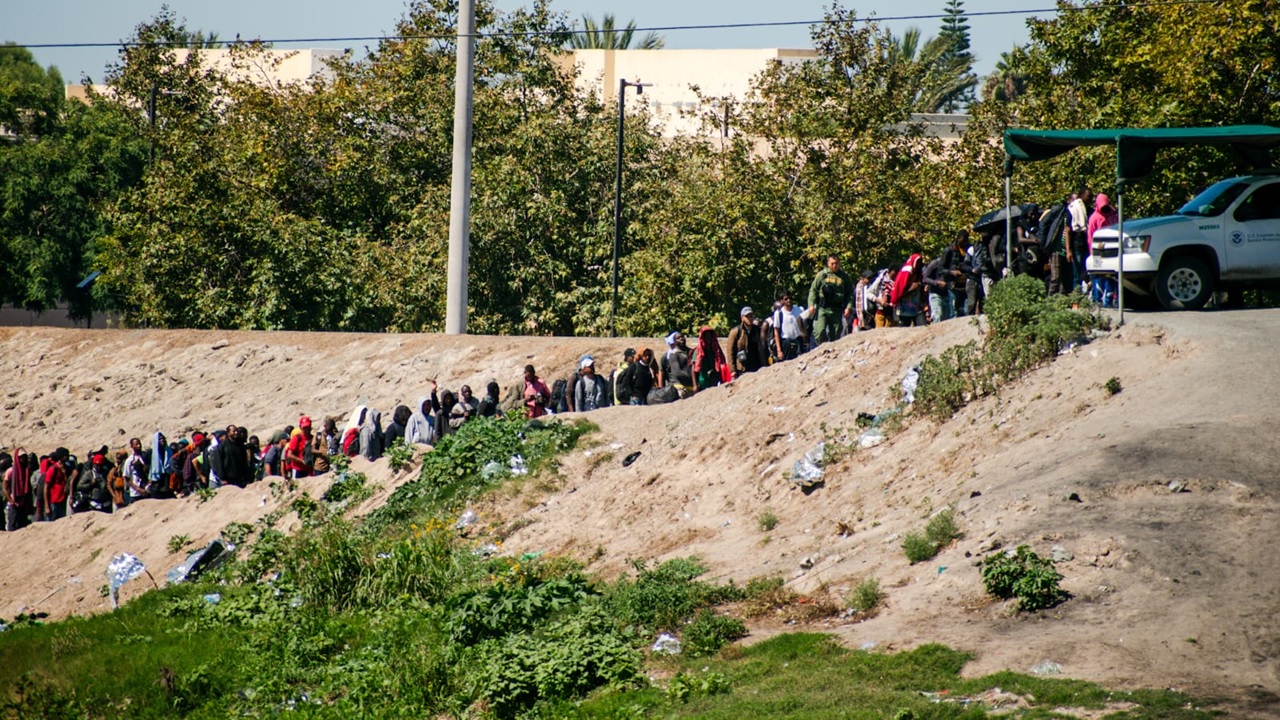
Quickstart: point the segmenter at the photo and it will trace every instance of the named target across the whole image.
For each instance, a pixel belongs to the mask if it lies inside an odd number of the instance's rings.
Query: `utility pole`
[[[643,83],[631,82],[625,79],[620,79],[618,95],[617,150],[614,219],[614,236],[612,266],[612,297],[609,328],[611,337],[617,337],[616,321],[619,287],[619,260],[623,235],[622,219],[623,199],[623,160],[624,138],[625,96],[627,87],[636,88],[638,94],[643,94],[643,88],[651,85]]]
[[[460,0],[457,28],[457,53],[455,83],[455,100],[450,223],[447,277],[447,292],[445,333],[450,334],[466,334],[468,303],[470,195],[471,185],[471,154],[473,134],[474,59],[475,53],[475,0]]]

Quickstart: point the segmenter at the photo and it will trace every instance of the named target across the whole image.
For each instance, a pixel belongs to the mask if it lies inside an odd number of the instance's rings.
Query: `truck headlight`
[[[1132,253],[1144,253],[1148,252],[1152,237],[1148,235],[1140,236],[1125,236],[1123,240],[1123,246],[1125,254]]]

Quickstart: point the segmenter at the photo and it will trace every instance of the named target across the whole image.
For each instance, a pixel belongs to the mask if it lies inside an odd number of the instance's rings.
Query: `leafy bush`
[[[731,642],[747,635],[747,630],[743,622],[736,618],[719,614],[708,608],[700,609],[683,631],[684,652],[691,657],[703,657],[712,655]]]
[[[757,517],[758,528],[763,532],[769,532],[775,529],[778,523],[778,518],[772,511],[766,511]]]
[[[876,578],[871,577],[865,579],[854,589],[849,598],[848,603],[850,608],[861,613],[868,613],[877,608],[886,596]]]
[[[943,510],[931,517],[926,526],[925,533],[926,538],[938,548],[943,547],[962,536],[955,521],[954,511],[950,508]]]
[[[360,498],[368,496],[367,476],[360,472],[349,471],[337,475],[334,481],[322,495],[322,500],[331,503],[340,503],[345,500],[355,501]]]
[[[247,523],[239,522],[233,522],[226,525],[221,532],[221,537],[228,543],[238,546],[246,541],[254,530],[253,526]]]
[[[742,599],[744,592],[734,586],[715,586],[694,580],[706,572],[706,568],[697,562],[696,558],[672,559],[649,571],[642,560],[633,563],[638,572],[635,580],[620,579],[606,596],[606,604],[620,623],[644,634],[664,630],[677,630],[681,622],[695,613],[699,609],[727,601]]]
[[[980,349],[974,341],[947,349],[939,356],[928,356],[921,362],[919,382],[915,394],[915,405],[918,410],[938,420],[945,420],[970,401],[994,391],[1054,357],[1064,344],[1087,333],[1098,324],[1098,317],[1090,312],[1088,300],[1078,295],[1046,295],[1042,282],[1028,276],[1015,276],[996,283],[985,303],[989,330]]]
[[[982,564],[982,577],[985,590],[993,596],[1002,599],[1018,598],[1019,609],[1031,611],[1052,607],[1067,599],[1070,595],[1058,585],[1064,577],[1054,569],[1051,559],[1040,557],[1026,545],[1021,545],[1012,553],[1001,553],[987,557]]]
[[[707,672],[700,675],[679,672],[670,680],[665,694],[671,700],[682,703],[686,703],[695,697],[720,695],[730,692],[731,684],[723,674],[718,672]]]
[[[925,534],[917,532],[911,532],[904,537],[901,545],[905,555],[911,564],[927,561],[936,556],[939,548]]]
[[[1121,383],[1118,377],[1113,376],[1106,381],[1104,385],[1104,390],[1110,395],[1115,395],[1122,391]]]
[[[404,442],[403,438],[397,438],[395,442],[387,449],[386,455],[388,459],[389,467],[393,472],[398,472],[409,467],[416,459],[416,453],[414,448]]]
[[[187,534],[172,535],[167,544],[167,549],[170,554],[176,553],[192,543],[192,538]]]

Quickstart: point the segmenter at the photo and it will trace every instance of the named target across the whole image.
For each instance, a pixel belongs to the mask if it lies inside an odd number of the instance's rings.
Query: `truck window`
[[[1248,187],[1249,183],[1239,179],[1230,179],[1218,182],[1203,191],[1191,200],[1179,210],[1179,214],[1183,215],[1205,217],[1212,217],[1222,214],[1233,201]]]
[[[1236,221],[1247,221],[1280,218],[1280,182],[1259,187],[1253,192],[1238,206],[1233,215]]]

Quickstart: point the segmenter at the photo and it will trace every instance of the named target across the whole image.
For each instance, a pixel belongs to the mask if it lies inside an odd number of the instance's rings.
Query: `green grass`
[[[724,676],[730,691],[716,693],[718,681],[709,684],[708,692],[692,692],[682,699],[658,686],[634,692],[603,692],[576,706],[560,705],[543,713],[541,717],[578,718],[658,717],[727,720],[782,718],[841,718],[886,720],[908,710],[913,718],[975,718],[1002,717],[977,705],[935,701],[924,693],[946,693],[940,697],[971,698],[995,687],[1034,699],[1031,707],[1017,718],[1064,718],[1052,710],[1062,707],[1104,708],[1108,702],[1136,702],[1140,706],[1113,717],[1126,720],[1165,718],[1187,720],[1215,717],[1210,711],[1187,709],[1195,700],[1173,691],[1112,692],[1091,683],[1004,672],[966,681],[958,675],[970,656],[940,645],[927,645],[905,652],[890,654],[844,649],[826,634],[797,634],[780,635],[739,652],[727,652],[712,660],[687,660],[673,669],[685,678]]]

